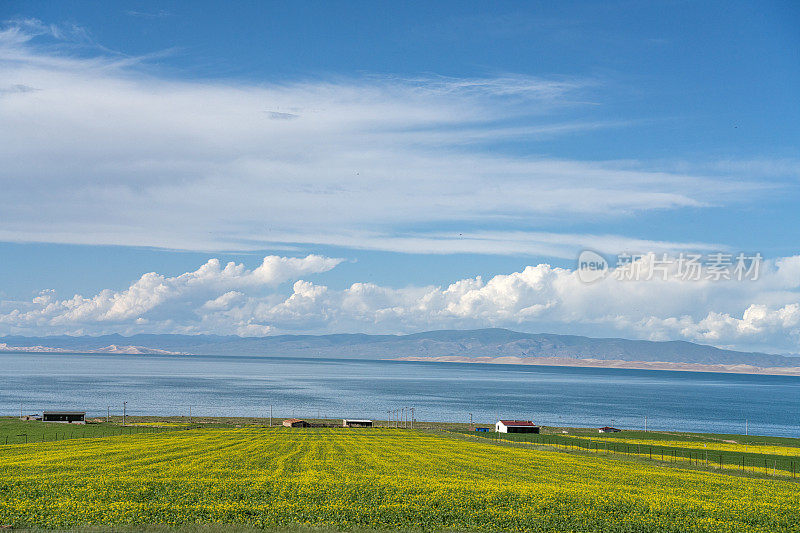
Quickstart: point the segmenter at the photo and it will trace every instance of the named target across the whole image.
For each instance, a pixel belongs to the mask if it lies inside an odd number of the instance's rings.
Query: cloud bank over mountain
[[[334,333],[338,332],[403,333],[435,329],[501,327],[527,331],[564,332],[654,340],[685,340],[738,349],[796,353],[800,335],[800,255],[763,263],[758,280],[682,281],[674,278],[631,281],[616,279],[615,272],[595,283],[583,283],[574,270],[539,264],[508,274],[455,280],[448,285],[398,288],[358,282],[338,291],[308,278],[334,269],[343,260],[313,255],[300,258],[269,256],[252,271],[235,262],[224,265],[214,258],[195,270],[172,278],[149,272],[122,291],[104,290],[94,295],[63,298],[47,290],[30,301],[1,301],[0,306],[0,334],[39,335],[43,334],[162,333],[210,333],[260,336],[281,333]]]

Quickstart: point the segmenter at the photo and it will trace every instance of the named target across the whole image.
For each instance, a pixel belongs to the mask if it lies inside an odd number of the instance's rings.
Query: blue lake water
[[[93,416],[105,415],[107,406],[119,415],[126,400],[128,414],[187,415],[191,406],[193,414],[212,416],[268,416],[271,404],[275,417],[359,417],[385,419],[388,408],[414,407],[417,420],[467,422],[471,412],[476,421],[490,422],[499,417],[530,419],[544,425],[585,426],[611,425],[633,429],[643,428],[646,415],[650,429],[727,433],[744,433],[747,419],[751,434],[800,437],[800,377],[658,371],[504,365],[259,357],[0,353],[0,415],[12,415],[52,409],[83,409]]]

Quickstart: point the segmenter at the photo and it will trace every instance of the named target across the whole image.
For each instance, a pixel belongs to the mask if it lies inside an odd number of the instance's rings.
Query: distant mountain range
[[[478,330],[445,330],[403,335],[336,334],[328,335],[283,335],[264,337],[249,337],[206,335],[132,335],[27,337],[11,336],[0,338],[0,351],[51,351],[162,354],[169,353],[186,354],[383,359],[415,358],[448,358],[468,361],[472,358],[506,358],[496,362],[512,362],[521,359],[551,358],[555,360],[578,360],[682,363],[708,365],[748,365],[756,367],[800,367],[800,357],[728,350],[682,341],[657,342],[608,338],[593,338],[569,335],[520,333],[504,329],[482,329]]]
[[[182,352],[176,352],[154,348],[130,345],[112,345],[114,344],[96,348],[84,348],[80,352],[91,353],[125,354],[132,355],[190,355]],[[52,353],[74,353],[76,349],[70,349],[57,346],[33,345],[10,345],[6,343],[0,343],[0,352]]]

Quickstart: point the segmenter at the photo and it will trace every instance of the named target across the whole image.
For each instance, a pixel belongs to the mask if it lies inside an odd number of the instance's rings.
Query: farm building
[[[307,422],[301,419],[291,418],[292,419],[287,419],[283,421],[283,426],[288,427],[310,427],[311,425]]]
[[[373,420],[357,419],[343,419],[343,427],[373,427]]]
[[[73,411],[44,411],[42,415],[42,421],[47,422],[75,423],[76,424],[85,424],[85,412]]]
[[[622,430],[613,427],[605,426],[607,427],[602,427],[598,429],[599,434],[600,433],[614,433],[619,432]]]
[[[41,420],[41,416],[37,414],[31,414],[29,415],[24,415],[20,417],[20,420],[25,421],[37,421]]]
[[[499,420],[496,424],[495,430],[500,433],[540,433],[540,427],[535,425],[530,421],[514,420]]]

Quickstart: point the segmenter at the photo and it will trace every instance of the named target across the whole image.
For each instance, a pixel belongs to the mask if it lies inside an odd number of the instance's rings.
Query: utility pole
[[[269,424],[271,428],[273,424],[272,417],[273,419],[273,407],[271,403],[270,405],[270,411]]]
[[[123,422],[122,426],[124,427],[125,426],[126,414],[126,407],[127,401],[124,401],[123,404]]]
[[[473,414],[471,413],[469,413],[470,421],[470,430],[474,430],[473,423]]]
[[[191,424],[192,414],[192,407],[190,404],[189,409],[189,421]]]
[[[414,417],[414,407],[411,407],[411,429],[413,429]]]
[[[646,414],[645,416],[645,432],[649,431],[648,430],[648,422]]]
[[[106,422],[109,423],[110,421],[110,406],[107,406],[107,418]]]

